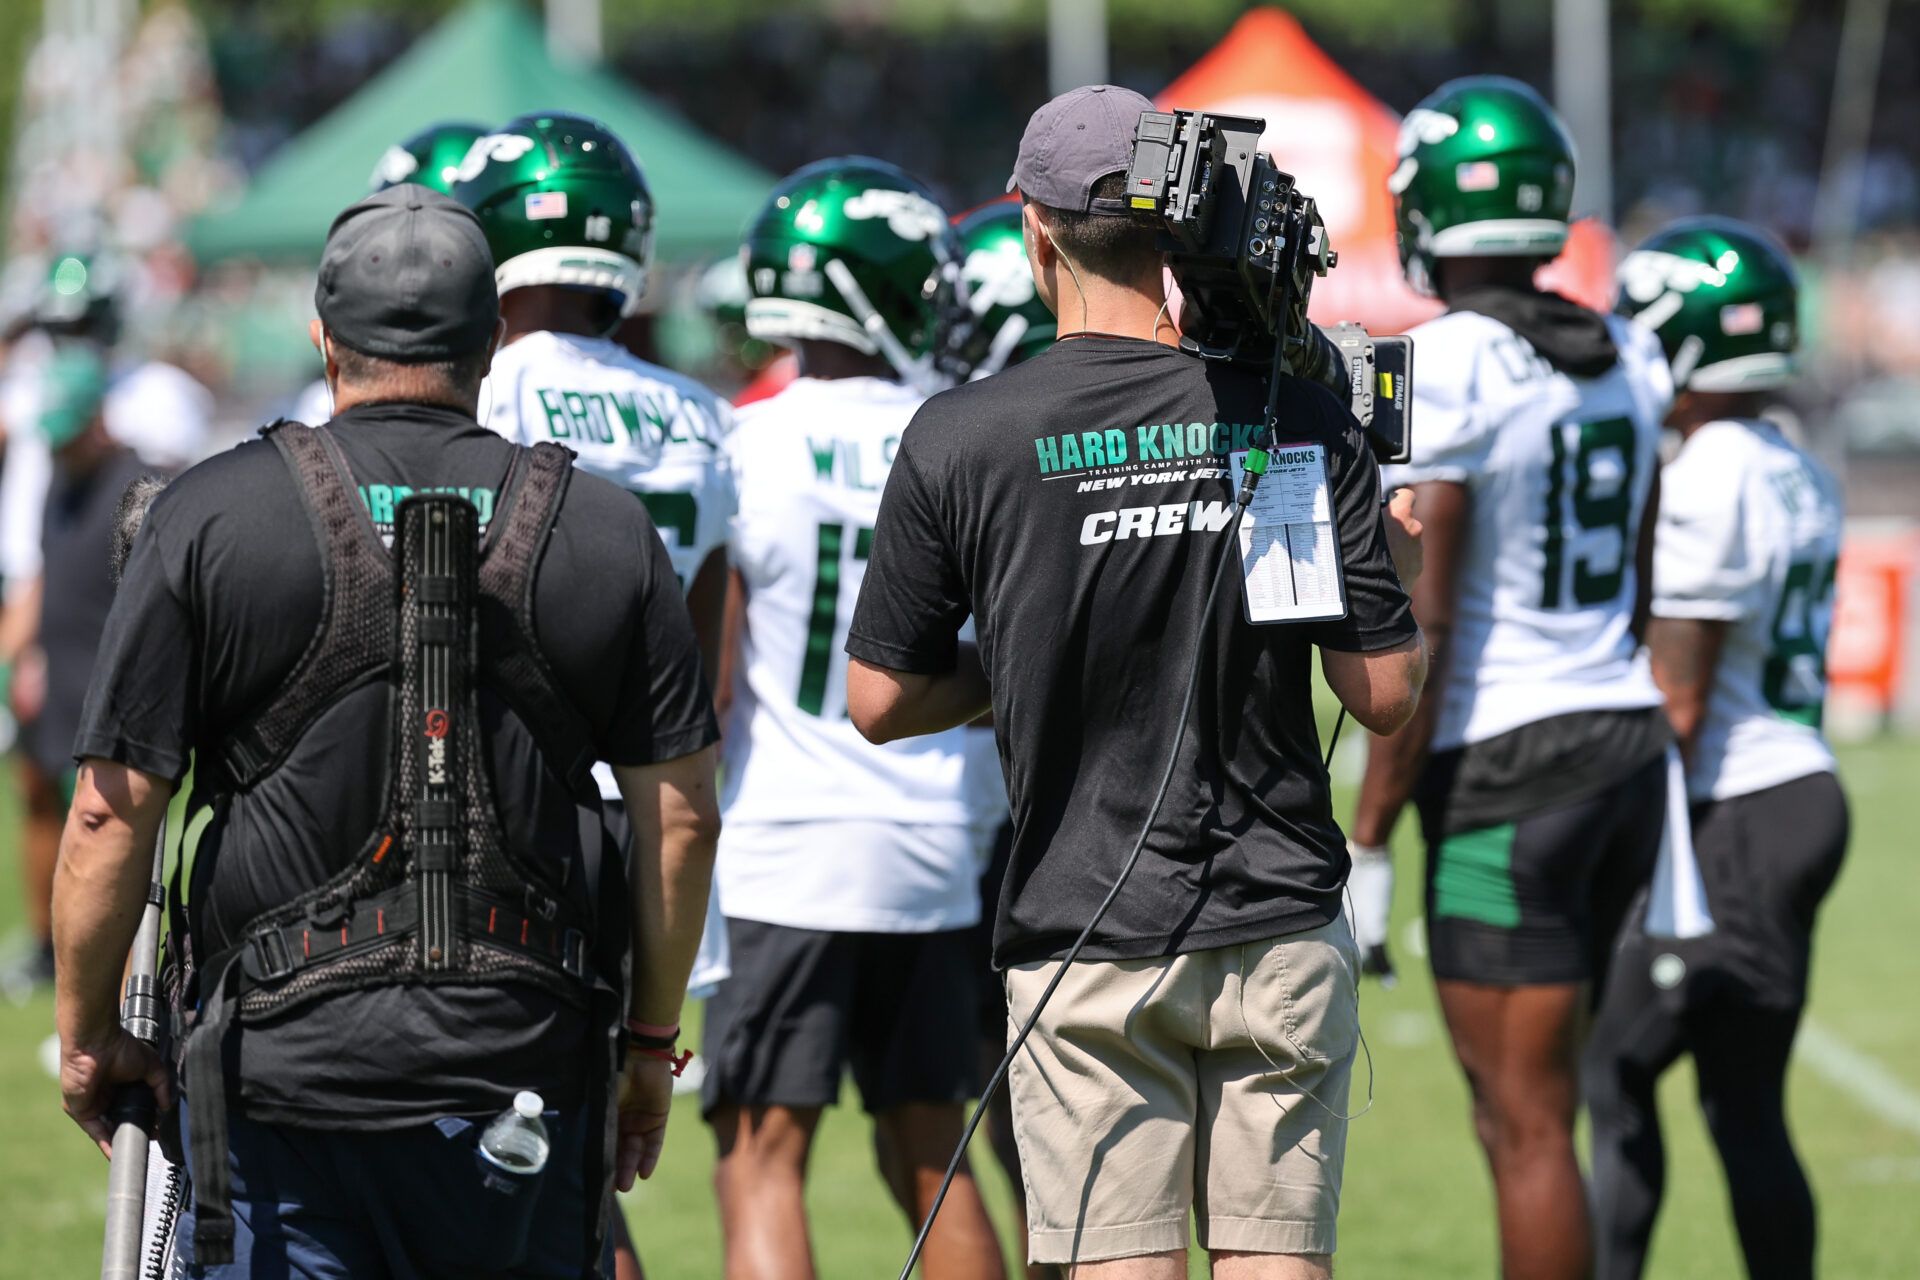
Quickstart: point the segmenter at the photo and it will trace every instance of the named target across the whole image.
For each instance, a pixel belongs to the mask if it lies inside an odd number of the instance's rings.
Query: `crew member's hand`
[[[623,1192],[630,1190],[637,1179],[651,1178],[663,1149],[669,1116],[674,1078],[671,1065],[666,1060],[629,1050],[621,1085],[618,1112],[616,1187]]]
[[[1393,493],[1385,511],[1385,527],[1391,555],[1396,571],[1403,586],[1411,586],[1423,569],[1422,523],[1413,516],[1415,502],[1412,488],[1400,488]]]
[[[112,1151],[112,1124],[108,1114],[120,1086],[144,1082],[153,1092],[162,1111],[172,1106],[171,1082],[163,1059],[155,1049],[117,1025],[97,1044],[62,1044],[60,1080],[65,1110],[108,1156]]]
[[[1384,985],[1392,985],[1395,973],[1387,948],[1393,881],[1392,857],[1386,848],[1357,845],[1349,842],[1352,864],[1347,887],[1351,926],[1362,957],[1362,973],[1379,977]]]

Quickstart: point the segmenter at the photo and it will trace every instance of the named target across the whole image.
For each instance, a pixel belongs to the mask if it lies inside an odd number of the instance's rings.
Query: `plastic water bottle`
[[[537,1174],[545,1167],[550,1149],[548,1134],[541,1118],[544,1107],[542,1096],[532,1091],[520,1091],[514,1098],[513,1105],[490,1123],[480,1139],[479,1151],[491,1164],[506,1172],[526,1176]]]

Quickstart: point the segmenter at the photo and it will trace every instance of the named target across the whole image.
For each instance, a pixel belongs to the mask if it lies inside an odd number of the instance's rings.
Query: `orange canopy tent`
[[[1264,7],[1246,13],[1215,48],[1158,95],[1157,106],[1264,118],[1269,124],[1263,139],[1279,168],[1294,175],[1303,191],[1316,199],[1340,264],[1314,287],[1310,313],[1323,324],[1356,319],[1375,332],[1399,332],[1438,313],[1438,304],[1415,294],[1403,280],[1397,252],[1393,201],[1385,182],[1397,162],[1398,116],[1364,89],[1315,44],[1290,14]],[[1542,282],[1594,307],[1611,305],[1612,235],[1600,223],[1579,223],[1565,253],[1542,277]]]

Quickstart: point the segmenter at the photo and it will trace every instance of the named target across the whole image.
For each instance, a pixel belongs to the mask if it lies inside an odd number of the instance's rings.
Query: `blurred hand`
[[[1350,922],[1362,959],[1362,973],[1379,977],[1385,985],[1392,985],[1395,973],[1387,948],[1393,881],[1392,857],[1386,848],[1357,845],[1349,842],[1352,865],[1347,886]]]
[[[157,1051],[116,1024],[98,1045],[62,1044],[60,1082],[66,1111],[107,1155],[111,1155],[112,1125],[107,1114],[121,1085],[144,1083],[152,1090],[162,1111],[172,1106],[171,1081],[165,1064]]]
[[[666,1060],[630,1050],[621,1082],[618,1113],[616,1188],[623,1192],[630,1190],[637,1179],[649,1179],[657,1166],[663,1147],[669,1116],[674,1078],[671,1065]]]
[[[8,691],[9,703],[16,721],[24,724],[36,720],[43,709],[46,691],[46,664],[44,651],[37,645],[30,645],[21,651],[11,670]]]
[[[1411,586],[1423,569],[1422,523],[1412,515],[1415,503],[1412,488],[1400,488],[1392,494],[1385,512],[1385,527],[1391,555],[1397,573],[1403,586]]]

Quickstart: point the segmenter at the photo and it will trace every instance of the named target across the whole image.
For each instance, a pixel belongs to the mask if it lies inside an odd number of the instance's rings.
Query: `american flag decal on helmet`
[[[528,193],[525,202],[525,216],[530,220],[542,220],[564,218],[568,213],[568,202],[567,193],[562,191]]]

